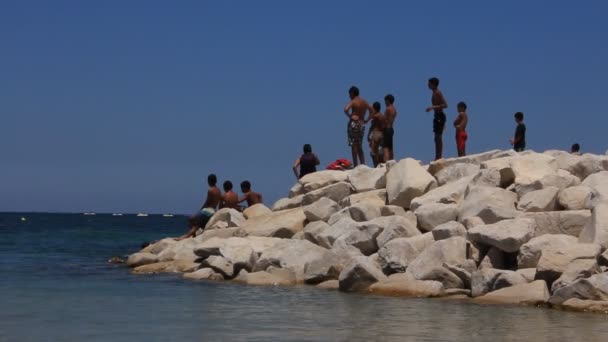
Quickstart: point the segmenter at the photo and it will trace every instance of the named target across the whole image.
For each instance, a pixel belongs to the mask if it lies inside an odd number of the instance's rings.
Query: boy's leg
[[[365,159],[363,150],[362,145],[360,142],[357,147],[358,151],[357,151],[358,153],[360,164],[365,164]]]
[[[435,144],[435,160],[437,160],[441,159],[442,155],[443,145],[442,138],[442,134],[440,131],[439,133],[435,133],[435,138],[434,136]]]
[[[358,154],[356,145],[354,143],[351,147],[352,156],[353,166],[357,167],[356,166],[358,165],[357,158]]]

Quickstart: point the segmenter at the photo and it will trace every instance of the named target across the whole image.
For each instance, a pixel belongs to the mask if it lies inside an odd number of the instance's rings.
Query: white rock
[[[199,235],[194,239],[198,242],[203,242],[215,237],[222,238],[226,239],[230,237],[243,237],[247,235],[246,231],[239,227],[232,227],[234,228],[213,229],[209,230],[205,230]]]
[[[335,243],[339,243],[341,241],[346,245],[351,245],[357,248],[365,255],[370,255],[378,251],[378,246],[376,240],[377,236],[382,232],[383,228],[377,224],[371,221],[369,222],[364,222],[356,225],[354,229],[347,233],[342,235],[336,239]]]
[[[549,299],[549,303],[553,305],[560,305],[569,299],[576,298],[586,300],[591,300],[608,301],[608,273],[602,273],[600,274],[594,275],[588,278],[579,279],[571,284],[561,288],[554,293]]]
[[[485,224],[483,220],[480,218],[476,216],[471,216],[473,217],[468,217],[463,220],[462,222],[466,228],[467,230],[480,225],[484,225]]]
[[[586,224],[579,237],[579,242],[586,243],[593,243],[601,245],[603,249],[608,249],[608,200],[601,202],[595,206],[591,213],[591,220]]]
[[[349,207],[363,202],[376,204],[378,206],[382,206],[386,204],[387,193],[385,189],[379,189],[360,193],[356,193],[349,196],[345,198],[338,203],[343,207]]]
[[[516,194],[499,188],[483,187],[477,186],[469,189],[464,201],[461,205],[458,220],[462,223],[466,218],[476,216],[480,218],[488,224],[497,222],[501,220],[513,218],[517,216],[515,205],[517,201]]]
[[[415,159],[407,158],[398,162],[387,174],[387,186],[388,204],[401,206],[405,208],[409,208],[412,199],[423,195],[437,186],[437,182]]]
[[[575,281],[582,278],[588,278],[595,274],[601,273],[601,270],[598,265],[596,260],[592,259],[577,259],[567,265],[560,277],[554,281],[551,287],[551,292],[554,293],[561,288],[571,284]]]
[[[339,202],[350,195],[352,191],[352,188],[350,184],[346,182],[338,182],[319,189],[309,192],[305,194],[302,203],[304,205],[308,205],[313,203],[324,197],[331,199],[337,202]]]
[[[589,208],[600,202],[608,199],[608,171],[604,171],[589,175],[581,184],[593,189],[592,197],[587,205]]]
[[[464,288],[464,284],[462,280],[456,275],[446,268],[440,267],[431,270],[423,276],[421,280],[436,281],[442,283],[444,288],[449,289],[457,288],[459,289]]]
[[[221,274],[217,273],[210,268],[202,268],[204,269],[200,269],[193,272],[185,273],[183,276],[184,279],[197,280],[224,280],[224,278]]]
[[[543,251],[558,251],[570,245],[577,244],[577,238],[563,234],[545,234],[531,239],[528,242],[521,246],[518,256],[518,269],[529,268],[536,268],[537,265]]]
[[[305,265],[304,274],[304,279],[305,283],[314,285],[331,280],[337,280],[341,271],[342,271],[343,267],[342,261],[340,257],[333,253],[330,253],[327,258],[313,260],[313,261]]]
[[[304,199],[304,195],[298,195],[292,198],[286,198],[280,199],[273,204],[271,208],[272,208],[272,211],[282,211],[295,208],[301,207]]]
[[[468,231],[468,240],[488,246],[493,246],[505,252],[513,253],[518,251],[520,247],[531,239],[534,234],[534,221],[530,219],[515,219],[511,220],[505,220],[492,224],[474,227]]]
[[[308,174],[301,178],[298,183],[302,183],[303,193],[307,193],[312,191],[326,187],[329,185],[341,182],[345,182],[348,178],[349,172],[343,171],[327,170],[320,171]]]
[[[518,209],[525,212],[540,212],[553,211],[557,209],[557,196],[560,190],[556,187],[549,187],[544,189],[532,191],[524,195],[520,200],[518,204]]]
[[[206,259],[201,262],[201,266],[204,268],[210,268],[214,271],[220,274],[227,279],[231,279],[235,275],[234,268],[233,264],[224,258],[220,256],[212,255]]]
[[[357,257],[349,262],[344,268],[339,277],[339,290],[349,292],[358,291],[362,291],[366,289],[371,285],[379,281],[386,279],[386,277],[375,263],[371,262],[368,257]]]
[[[411,274],[417,279],[421,279],[426,274],[435,268],[441,267],[445,264],[452,265],[458,265],[462,263],[466,260],[466,240],[461,237],[453,237],[453,238],[437,241],[433,243],[425,249],[408,266],[406,272]]]
[[[295,234],[303,229],[306,219],[303,208],[298,208],[280,211],[276,211],[271,214],[252,218],[241,224],[241,227],[246,231],[248,235],[266,237],[290,238]]]
[[[135,253],[129,256],[126,263],[128,267],[136,267],[144,265],[151,264],[158,262],[158,256],[154,254],[150,253],[145,253],[139,252],[141,253]]]
[[[562,211],[548,212],[526,213],[520,218],[529,218],[534,220],[536,224],[535,232],[535,236],[540,236],[546,234],[564,234],[578,237],[586,224],[590,221],[591,213],[589,210],[579,210],[575,211]]]
[[[387,243],[395,238],[404,237],[413,237],[421,234],[419,230],[416,227],[416,221],[409,218],[402,216],[384,216],[375,219],[370,222],[378,225],[383,228],[382,232],[377,236],[376,241],[379,248],[383,247]]]
[[[288,194],[288,198],[292,198],[297,196],[300,195],[304,194],[304,189],[301,183],[300,182],[296,182],[290,189]]]
[[[497,277],[505,271],[491,268],[483,268],[478,270],[471,273],[471,293],[472,297],[478,297],[492,291],[495,282]]]
[[[550,295],[545,282],[543,281],[536,281],[529,283],[521,284],[497,290],[475,299],[476,302],[484,303],[507,304],[530,305],[541,305],[547,303]]]
[[[439,187],[444,185],[461,179],[469,176],[473,176],[477,174],[480,170],[480,166],[476,164],[462,163],[458,163],[446,167],[441,170],[434,175],[437,180]]]
[[[562,247],[560,250],[543,250],[537,266],[536,279],[540,279],[544,280],[550,285],[563,274],[569,264],[579,259],[589,259],[596,260],[597,256],[601,254],[601,249],[599,245],[593,244],[582,244],[578,243]]]
[[[381,215],[384,216],[395,216],[412,217],[415,221],[415,216],[412,212],[406,211],[402,207],[390,205],[386,205],[381,207]]]
[[[226,223],[228,228],[233,227],[239,227],[246,220],[244,216],[239,212],[233,209],[229,208],[224,208],[219,210],[214,214],[206,225],[204,229],[212,229],[217,223],[222,222]]]
[[[428,281],[416,280],[412,275],[400,273],[391,275],[389,277],[374,284],[369,287],[369,292],[386,295],[394,295],[410,297],[440,297],[446,294],[445,289],[441,283],[436,281]]]
[[[452,221],[436,226],[432,231],[433,236],[436,241],[447,239],[452,237],[459,236],[465,237],[467,233],[466,229],[460,222]]]
[[[376,205],[375,203],[366,202],[363,202],[352,205],[348,210],[352,219],[358,222],[363,222],[372,220],[381,216],[381,206]]]
[[[410,205],[410,209],[413,211],[425,204],[435,203],[452,204],[458,204],[462,202],[464,198],[464,195],[472,178],[470,176],[462,179],[445,185],[434,189],[419,197],[413,199]]]
[[[586,209],[586,202],[591,198],[593,190],[586,186],[575,186],[561,190],[558,197],[558,204],[562,207],[567,210],[577,210]]]
[[[320,246],[327,248],[331,248],[335,241],[341,236],[352,232],[357,229],[356,222],[349,218],[345,218],[333,224],[328,228],[317,234],[317,241]]]
[[[270,209],[263,204],[262,203],[258,203],[247,208],[243,211],[243,215],[246,219],[250,219],[256,217],[271,214],[272,212]]]
[[[419,227],[425,231],[430,231],[442,224],[456,220],[458,216],[458,205],[454,204],[430,203],[418,207],[415,211]]]
[[[360,165],[348,173],[348,180],[351,184],[356,192],[363,192],[377,189],[381,189],[386,187],[386,169],[383,165],[376,168],[371,168],[365,165]]]
[[[315,244],[319,245],[319,242],[317,236],[324,231],[330,227],[326,222],[322,221],[314,221],[316,222],[311,222],[304,227],[303,232],[303,238]]]
[[[258,286],[282,286],[293,285],[297,283],[294,273],[291,270],[273,267],[269,267],[266,271],[262,271],[249,273],[243,269],[233,281]]]
[[[388,242],[379,250],[378,254],[380,258],[380,264],[383,270],[388,273],[401,273],[406,271],[411,262],[412,262],[428,247],[433,244],[434,240],[431,233],[424,234],[406,238],[397,238]]]
[[[335,213],[341,209],[338,203],[328,198],[324,197],[315,202],[304,209],[304,213],[306,218],[309,222],[319,221],[323,221],[327,222],[331,216]]]

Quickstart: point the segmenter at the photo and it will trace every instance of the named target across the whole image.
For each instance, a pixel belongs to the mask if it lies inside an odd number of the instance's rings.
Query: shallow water
[[[0,341],[141,341],[163,341],[172,340],[195,341],[320,341],[490,341],[604,341],[608,336],[608,315],[565,312],[541,308],[486,306],[449,300],[409,299],[341,293],[309,287],[282,288],[276,287],[250,287],[237,284],[184,281],[175,275],[132,275],[126,268],[106,263],[109,257],[134,252],[142,242],[182,233],[185,223],[185,217],[166,218],[158,216],[145,217],[100,215],[94,216],[48,214],[0,214]],[[22,216],[28,217],[26,222],[20,222]]]

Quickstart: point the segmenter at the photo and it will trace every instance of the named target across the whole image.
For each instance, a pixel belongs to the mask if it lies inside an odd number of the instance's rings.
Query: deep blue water
[[[117,217],[109,215],[85,216],[77,214],[22,214],[0,214],[0,341],[329,341],[483,341],[496,340],[519,341],[604,341],[608,336],[608,317],[604,315],[564,312],[550,309],[476,305],[456,301],[395,298],[341,293],[307,287],[284,288],[272,287],[249,287],[236,284],[184,281],[177,275],[132,275],[126,267],[106,263],[111,256],[123,256],[138,250],[141,243],[183,233],[186,221],[184,217],[167,218],[160,216],[137,217],[133,215]]]

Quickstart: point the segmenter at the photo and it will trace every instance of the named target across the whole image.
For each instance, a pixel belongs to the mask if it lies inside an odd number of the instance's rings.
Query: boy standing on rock
[[[454,126],[456,130],[456,141],[458,156],[462,157],[466,155],[466,142],[468,137],[466,129],[468,122],[468,116],[466,112],[467,107],[465,102],[459,102],[457,106],[458,112],[458,116],[454,122]]]
[[[514,116],[517,125],[515,133],[514,138],[510,140],[510,142],[516,152],[521,152],[525,150],[526,145],[526,141],[525,137],[526,133],[526,127],[524,123],[524,114],[521,112],[517,112]]]
[[[384,158],[384,162],[394,159],[394,152],[393,145],[394,131],[393,127],[397,114],[396,108],[394,107],[394,103],[395,99],[393,95],[389,94],[384,97],[386,107],[385,114],[385,128],[383,134]]]
[[[256,192],[251,190],[251,183],[246,180],[241,183],[241,191],[242,191],[244,195],[239,199],[239,203],[241,203],[245,201],[247,201],[248,207],[250,207],[256,204],[262,203],[263,199],[262,200],[262,195]]]
[[[442,135],[445,128],[446,116],[443,110],[447,108],[447,103],[442,93],[438,88],[439,83],[439,79],[435,77],[428,79],[428,86],[431,91],[432,89],[432,105],[426,109],[426,112],[434,111],[433,127],[435,146],[435,160],[441,159],[443,148]]]
[[[194,237],[197,230],[200,228],[204,229],[208,221],[214,214],[222,199],[221,191],[217,187],[217,178],[215,174],[210,174],[208,177],[208,181],[209,189],[207,193],[207,197],[199,212],[189,218],[189,231],[185,234],[175,239],[176,240],[182,240],[190,237]]]
[[[378,166],[383,160],[383,154],[381,145],[384,145],[383,138],[383,134],[385,127],[385,117],[381,110],[381,104],[378,102],[374,102],[372,106],[373,108],[372,120],[372,124],[370,128],[368,139],[370,143],[370,155],[371,155],[374,167]]]
[[[351,146],[352,157],[354,166],[356,166],[360,163],[365,165],[365,160],[362,145],[363,138],[365,130],[365,123],[370,120],[365,120],[365,116],[366,112],[372,113],[372,109],[368,102],[359,96],[359,90],[356,86],[352,86],[349,90],[350,102],[344,107],[344,112],[349,119],[347,130],[349,146]]]
[[[238,206],[239,201],[238,196],[236,192],[232,191],[233,187],[233,185],[231,181],[225,181],[223,184],[224,194],[222,197],[222,202],[220,206],[220,208],[230,208],[234,209],[239,210],[239,204]]]

